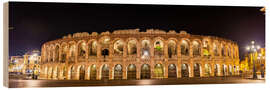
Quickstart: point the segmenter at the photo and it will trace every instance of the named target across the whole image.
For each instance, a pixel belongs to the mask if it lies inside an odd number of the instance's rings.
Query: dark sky
[[[246,45],[252,40],[254,40],[263,47],[265,46],[265,15],[260,11],[261,7],[248,7],[214,6],[194,6],[172,5],[135,5],[113,4],[101,4],[55,3],[36,3],[10,2],[9,15],[9,27],[14,27],[9,32],[9,56],[22,55],[27,51],[40,48],[43,43],[48,41],[60,38],[65,35],[77,32],[101,32],[109,30],[111,32],[117,29],[126,29],[139,28],[143,31],[151,28],[167,30],[175,30],[178,32],[185,29],[188,33],[202,35],[208,35],[217,36],[233,40],[233,41],[237,42],[240,48],[240,54],[244,54]]]

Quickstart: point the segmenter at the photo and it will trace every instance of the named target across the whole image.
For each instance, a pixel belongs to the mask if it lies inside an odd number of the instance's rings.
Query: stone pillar
[[[211,63],[210,66],[211,64],[211,69],[210,76],[215,76],[215,63]]]
[[[100,66],[101,65],[96,65],[96,70],[97,68],[96,72],[97,70],[96,75],[96,80],[101,80],[101,70],[102,70]]]
[[[89,56],[89,46],[90,45],[86,44],[86,51],[85,62],[88,62]]]
[[[176,67],[177,67],[177,78],[181,78],[182,77],[181,72],[181,67],[182,65],[181,60],[179,60],[180,62],[179,61]]]
[[[97,43],[97,62],[99,62],[102,56],[100,55],[102,55],[101,52],[102,54],[101,49],[101,44],[99,43]]]
[[[123,57],[127,57],[127,42],[124,42],[123,53]]]
[[[140,79],[141,68],[140,64],[136,64],[136,79]]]
[[[122,72],[123,78],[121,79],[127,79],[127,71],[125,63],[122,68]]]
[[[201,64],[201,77],[205,77],[205,63],[204,60]]]
[[[113,50],[113,45],[112,42],[109,46],[109,58],[112,58],[114,53],[113,52],[114,48]],[[110,60],[109,62],[111,62]]]
[[[155,78],[154,75],[154,66],[151,62],[150,66],[151,70],[150,69],[151,73],[150,71],[151,75],[151,77],[150,75],[151,79]]]
[[[189,77],[194,77],[194,67],[193,60],[192,58],[190,63],[189,67],[190,65],[190,70]]]
[[[168,78],[168,63],[164,63],[164,78]]]
[[[168,41],[165,41],[164,46],[164,50],[163,48],[164,52],[163,51],[165,58],[168,58]]]
[[[114,74],[113,67],[112,65],[109,65],[109,79],[112,80],[114,79],[113,74]]]
[[[78,45],[75,45],[75,63],[79,62],[78,61]]]
[[[137,57],[140,58],[141,52],[141,42],[137,42],[136,45],[137,43]]]

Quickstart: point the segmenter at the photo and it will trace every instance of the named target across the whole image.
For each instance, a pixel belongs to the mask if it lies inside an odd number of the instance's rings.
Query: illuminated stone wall
[[[42,45],[41,60],[41,72],[40,79],[58,79],[87,80],[98,79],[96,80],[105,79],[123,79],[166,78],[200,77],[227,76],[238,75],[239,67],[239,51],[238,46],[234,41],[212,36],[192,35],[184,31],[178,33],[173,30],[167,32],[160,30],[149,29],[145,32],[140,32],[139,29],[129,29],[127,30],[117,30],[111,33],[109,32],[103,32],[99,34],[95,32],[89,34],[85,32],[81,33],[70,34],[60,39],[47,42]]]

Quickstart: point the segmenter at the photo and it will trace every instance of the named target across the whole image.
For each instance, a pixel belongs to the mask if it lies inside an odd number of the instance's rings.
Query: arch
[[[194,77],[200,77],[201,75],[200,76],[201,70],[201,65],[197,63],[195,63],[194,66]]]
[[[69,72],[70,72],[70,78],[69,76],[70,80],[75,80],[76,73],[75,66],[71,66],[70,68],[71,68]]]
[[[222,70],[223,76],[227,76],[227,66],[225,64],[223,65],[222,66],[223,69]]]
[[[60,46],[58,45],[56,45],[55,50],[55,60],[58,61],[59,61],[59,57],[60,49],[59,51]]]
[[[78,69],[79,71],[79,80],[85,80],[85,66],[83,65],[81,67],[80,65]]]
[[[68,51],[68,47],[69,48],[67,44],[66,43],[62,43],[61,48],[61,53],[60,57],[61,55],[60,59],[61,58],[60,62],[63,63],[66,61],[66,58],[68,54],[69,49]]]
[[[229,76],[232,76],[232,69],[233,69],[231,65],[230,64],[228,70]]]
[[[189,77],[189,68],[188,64],[182,64],[181,67],[181,76],[184,77]]]
[[[137,53],[137,41],[133,39],[129,41],[128,42],[128,49],[127,47],[128,51],[128,55],[136,55]]]
[[[164,73],[163,66],[162,64],[156,64],[154,68],[154,77],[157,78],[163,78],[164,77]]]
[[[231,55],[230,45],[229,45],[225,48],[227,49],[226,52],[227,50],[226,56],[229,56],[227,57],[231,56],[230,53]]]
[[[209,57],[210,55],[210,43],[208,39],[204,39],[203,42],[203,54],[205,57]]]
[[[213,52],[215,56],[219,56],[218,47],[219,49],[218,45],[217,41],[216,43],[215,41],[213,44]]]
[[[50,62],[53,62],[54,60],[54,56],[53,58],[54,54],[54,45],[50,45],[50,50],[49,48],[50,51],[49,52]]]
[[[150,59],[150,54],[151,56],[150,49],[150,41],[148,40],[142,40],[142,45],[141,54],[141,58],[144,59]]]
[[[121,80],[123,76],[121,75],[123,75],[122,70],[122,65],[118,64],[116,66],[115,64],[114,71],[114,79],[119,80],[120,78]]]
[[[224,44],[221,44],[221,55],[224,56],[225,56],[225,51]]]
[[[201,56],[201,49],[200,51],[201,46],[199,42],[195,40],[192,42],[192,43],[193,56]]]
[[[99,43],[101,46],[102,50],[106,48],[109,48],[110,43],[111,45],[110,41],[111,41],[110,37],[106,36],[102,37],[100,40],[99,38],[100,42],[99,40],[100,43]]]
[[[70,56],[69,61],[70,62],[75,62],[76,50],[76,44],[75,43],[71,43],[69,49],[69,51],[70,55],[68,56]]]
[[[53,74],[52,78],[53,77],[56,79],[60,78],[59,77],[58,72],[59,74],[59,70],[58,66],[56,66],[53,71],[53,72],[52,76]]]
[[[88,43],[88,55],[91,56],[96,56],[97,54],[97,41],[95,40],[91,41]]]
[[[103,79],[108,80],[109,78],[109,66],[106,64],[104,64],[101,70],[101,79]]]
[[[155,41],[154,42],[154,55],[156,56],[160,56],[164,55],[163,51],[164,52],[163,50],[164,44],[162,40],[158,39]]]
[[[205,64],[205,75],[203,76],[210,77],[211,71],[211,66],[209,64]]]
[[[86,58],[86,54],[87,46],[85,41],[79,41],[78,46],[78,57],[82,59],[85,59]]]
[[[177,69],[175,64],[169,64],[168,69],[168,78],[177,78]]]
[[[143,64],[141,67],[141,79],[150,79],[151,77],[151,70],[150,65],[146,64]]]
[[[134,64],[130,64],[127,69],[127,79],[136,79],[136,66]]]
[[[214,76],[218,76],[219,66],[219,64],[215,64],[214,71]]]
[[[103,49],[102,52],[102,56],[104,56],[104,58],[108,56],[109,54],[109,49]]]
[[[62,73],[63,79],[68,79],[66,78],[67,76],[66,71],[67,73],[67,68],[65,64],[63,67],[63,69]]]
[[[113,46],[114,52],[114,54],[117,55],[123,55],[124,47],[124,41],[120,39],[118,40],[116,40],[113,45],[115,46]]]
[[[181,46],[181,55],[188,56],[189,56],[189,44],[187,40],[182,40],[181,43],[180,48]]]
[[[97,71],[96,66],[94,63],[92,66],[91,64],[90,75],[90,80],[96,80],[97,75]]]
[[[168,54],[169,58],[173,58],[172,57],[177,55],[177,44],[175,40],[169,40],[168,43]]]
[[[48,70],[47,73],[47,77],[48,79],[52,79],[53,77],[53,69],[54,68],[50,67],[46,70]]]

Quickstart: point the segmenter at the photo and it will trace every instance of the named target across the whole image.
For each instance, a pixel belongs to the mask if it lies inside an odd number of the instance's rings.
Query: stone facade
[[[239,51],[238,46],[234,41],[212,36],[192,35],[184,31],[178,33],[173,30],[166,32],[162,30],[149,29],[145,32],[140,32],[139,29],[129,29],[127,30],[117,30],[113,32],[103,32],[99,34],[97,32],[93,32],[90,34],[85,32],[81,33],[70,34],[60,39],[47,42],[42,45],[41,56],[40,79],[79,80],[92,80],[111,79],[109,80],[118,79],[153,79],[172,78],[195,77],[203,77],[226,76],[239,75]]]

